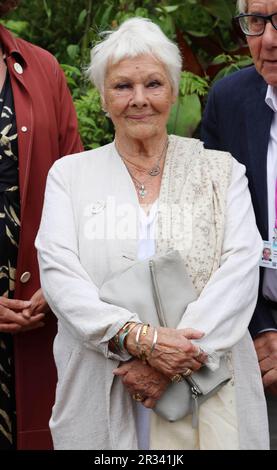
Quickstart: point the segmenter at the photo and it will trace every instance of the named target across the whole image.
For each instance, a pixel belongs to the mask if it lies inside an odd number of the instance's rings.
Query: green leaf
[[[237,61],[236,63],[239,68],[242,68],[253,64],[253,60],[252,57],[248,56],[246,56],[242,58]]]
[[[168,122],[168,126],[167,126],[169,134],[175,134],[181,136],[192,136],[195,130],[199,124],[201,120],[201,104],[199,98],[196,94],[195,94],[182,97],[178,97],[175,104],[172,107]]]
[[[139,7],[137,8],[136,8],[135,12],[135,16],[143,17],[147,18],[148,16],[148,10],[145,8]]]
[[[194,94],[195,93],[200,96],[205,96],[208,92],[209,86],[208,79],[200,77],[190,72],[185,71],[181,73],[181,77],[179,89],[180,93],[181,96],[190,95]]]
[[[214,65],[218,65],[223,64],[230,63],[234,60],[233,59],[230,55],[225,54],[221,54],[217,56],[212,60],[212,64]]]
[[[74,60],[78,54],[80,49],[78,45],[74,44],[71,44],[67,46],[67,52],[69,57]]]
[[[88,13],[86,9],[84,9],[80,12],[77,22],[77,26],[78,28],[82,26],[83,26],[84,23],[87,16],[87,12]]]
[[[13,20],[3,20],[0,22],[6,26],[12,33],[19,37],[27,33],[30,26],[28,22],[27,21]]]
[[[203,37],[212,34],[214,26],[214,19],[209,12],[204,9],[202,5],[198,4],[188,4],[183,2],[180,7],[177,13],[174,17],[176,23],[180,29],[194,36]]]
[[[160,13],[169,13],[169,14],[174,12],[178,10],[180,6],[181,5],[164,6],[161,5],[157,7],[156,6],[155,10]]]
[[[240,69],[236,64],[232,64],[225,67],[221,70],[218,73],[214,78],[213,82],[214,82],[231,74],[239,70]]]
[[[110,6],[105,8],[102,18],[101,18],[99,30],[102,31],[107,29],[111,22],[112,18],[113,8],[114,8],[112,3]]]
[[[52,11],[50,7],[49,8],[46,0],[43,0],[44,9],[49,20],[50,20],[52,15]]]
[[[206,37],[207,35],[207,31],[196,30],[188,29],[187,31],[191,36],[198,37]]]
[[[155,21],[160,27],[165,34],[167,36],[172,39],[175,34],[175,25],[172,16],[166,14],[166,16],[162,16],[162,15]]]
[[[206,0],[204,3],[204,8],[211,14],[215,17],[221,20],[226,24],[228,25],[232,22],[232,18],[234,11],[234,9],[230,6],[230,2],[229,2],[225,0]]]

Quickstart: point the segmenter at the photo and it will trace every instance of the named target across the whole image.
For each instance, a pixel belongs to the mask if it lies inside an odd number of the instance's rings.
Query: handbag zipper
[[[154,301],[160,323],[160,325],[166,327],[166,323],[162,308],[161,300],[160,299],[158,286],[156,278],[155,271],[154,261],[151,259],[149,261],[149,266],[151,277],[152,282],[153,292]]]
[[[199,417],[199,407],[198,398],[199,394],[197,389],[193,386],[191,386],[191,390],[193,403],[192,408],[192,426],[193,428],[197,428],[198,427]]]
[[[154,301],[161,327],[162,326],[167,326],[166,323],[163,312],[159,292],[155,271],[154,261],[151,258],[149,261],[149,266],[152,284]],[[201,394],[201,392],[197,386],[191,378],[185,378],[188,383],[190,387],[193,401],[192,410],[192,428],[198,428],[199,413],[199,409],[198,398]]]
[[[192,398],[193,402],[192,407],[192,425],[193,429],[198,427],[199,415],[199,404],[198,399],[202,394],[201,390],[199,389],[192,376],[190,377],[185,377],[185,378],[191,389]]]

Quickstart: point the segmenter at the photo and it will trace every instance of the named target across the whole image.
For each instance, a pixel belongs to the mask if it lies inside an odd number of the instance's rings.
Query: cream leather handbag
[[[133,263],[125,270],[116,274],[101,286],[99,294],[101,300],[127,309],[138,314],[142,322],[149,323],[154,326],[161,326],[176,328],[184,314],[189,303],[197,300],[197,294],[185,268],[184,261],[176,250],[160,256],[155,256],[149,259]],[[153,410],[168,421],[176,421],[191,413],[193,414],[193,426],[197,427],[198,417],[198,406],[212,395],[231,378],[231,374],[227,366],[226,357],[221,357],[220,366],[215,372],[205,366],[182,381],[178,383],[171,383]]]

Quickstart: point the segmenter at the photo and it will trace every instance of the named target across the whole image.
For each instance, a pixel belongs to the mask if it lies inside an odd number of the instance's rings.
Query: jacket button
[[[22,283],[26,283],[30,280],[31,276],[31,273],[29,272],[25,272],[21,275],[20,280]]]
[[[23,74],[23,69],[21,65],[20,64],[16,62],[15,64],[14,62],[14,70],[19,74]]]
[[[25,133],[26,131],[27,133],[28,128],[26,126],[22,126],[21,129],[21,131]]]

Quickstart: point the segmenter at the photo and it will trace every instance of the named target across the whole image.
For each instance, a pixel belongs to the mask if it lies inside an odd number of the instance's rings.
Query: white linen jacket
[[[50,424],[55,449],[137,449],[137,443],[132,400],[125,390],[119,378],[115,378],[112,372],[121,360],[128,360],[129,354],[115,355],[108,350],[108,342],[127,321],[140,321],[136,313],[100,301],[97,290],[113,272],[122,268],[137,257],[138,237],[138,198],[132,181],[113,143],[98,149],[67,157],[56,162],[49,173],[42,219],[36,243],[38,249],[42,288],[49,305],[58,318],[58,332],[54,344],[54,353],[58,374],[56,397]],[[255,417],[242,416],[241,448],[266,448],[268,444],[266,409],[256,355],[246,329],[255,305],[258,280],[258,260],[262,245],[256,227],[243,167],[240,165],[239,177],[229,185],[226,211],[226,223],[222,251],[222,266],[212,276],[197,301],[193,303],[187,326],[183,321],[180,327],[193,326],[193,310],[197,319],[197,328],[207,330],[212,350],[216,350],[218,341],[221,350],[225,340],[229,351],[234,345],[234,364],[238,402],[238,415],[245,410],[245,399],[249,410],[249,399],[255,411]],[[241,271],[239,275],[241,291],[247,296],[248,302],[237,292],[238,284],[232,276],[234,265]],[[222,288],[229,297],[212,294],[213,281],[216,290]],[[227,258],[237,256],[241,262],[226,263]],[[245,378],[251,365],[250,382]],[[209,312],[219,312],[219,316],[215,313],[209,322]],[[183,139],[183,145],[187,146],[190,139]],[[170,146],[166,158],[172,158]],[[220,335],[216,334],[216,326],[220,327]],[[170,143],[179,138],[171,136]],[[236,354],[245,356],[235,360]],[[241,239],[236,237],[238,227]],[[231,298],[236,308],[229,304]],[[202,309],[205,314],[200,322]],[[229,229],[234,241],[228,236]]]

